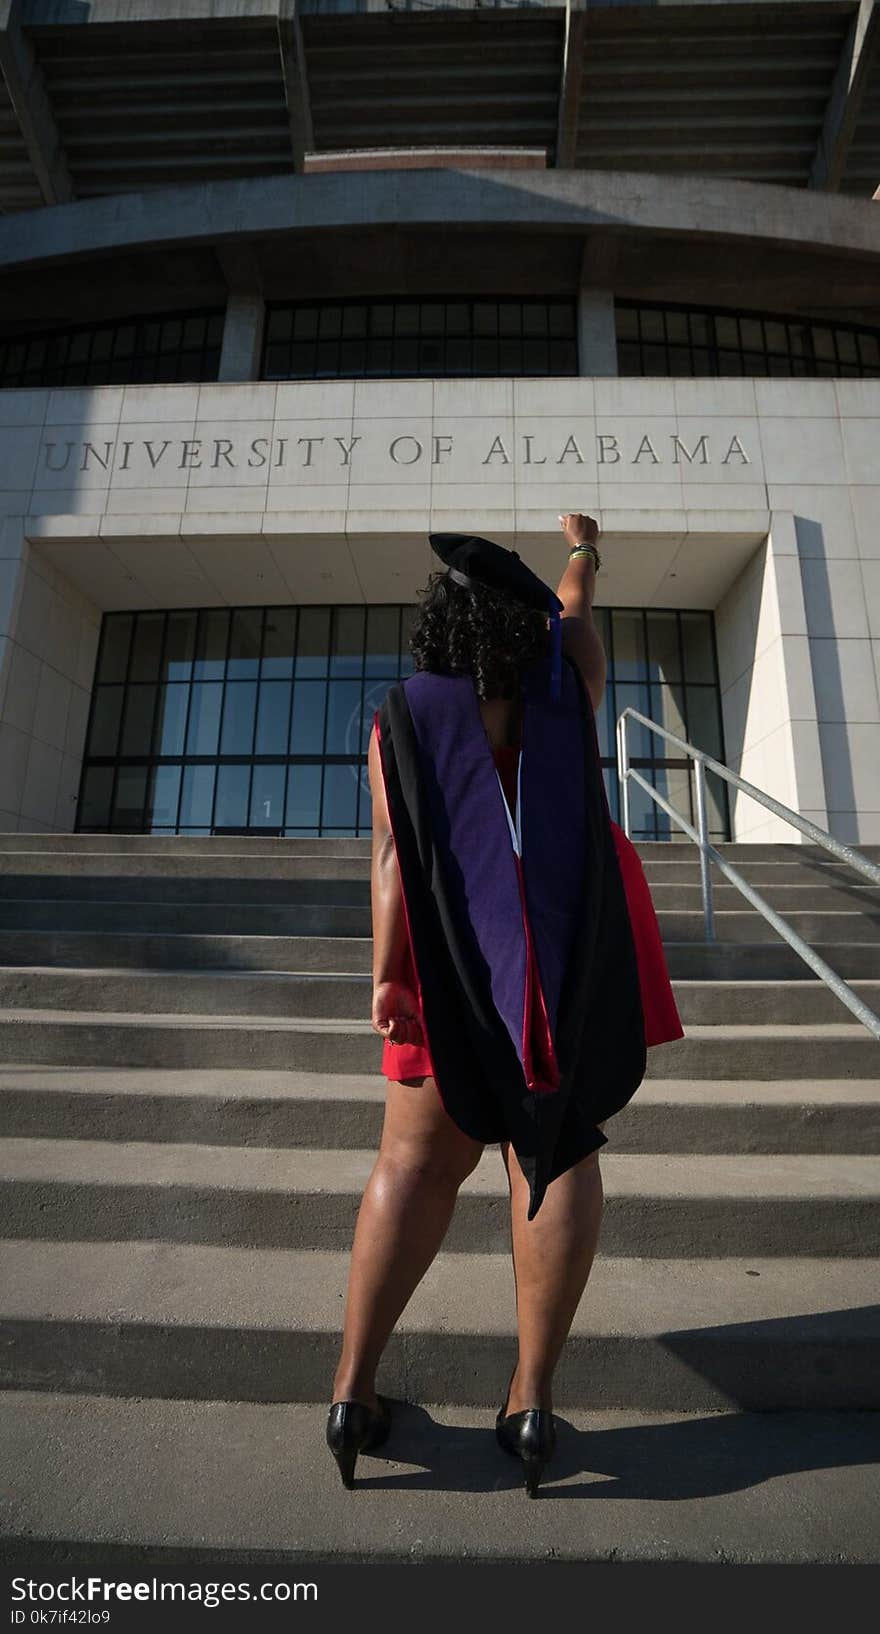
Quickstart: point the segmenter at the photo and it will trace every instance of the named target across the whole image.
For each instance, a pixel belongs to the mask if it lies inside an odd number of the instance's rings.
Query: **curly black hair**
[[[453,674],[471,673],[480,699],[516,696],[522,669],[551,650],[547,614],[485,584],[474,591],[450,578],[445,570],[432,571],[420,603],[420,610],[407,642],[414,657],[416,669]]]

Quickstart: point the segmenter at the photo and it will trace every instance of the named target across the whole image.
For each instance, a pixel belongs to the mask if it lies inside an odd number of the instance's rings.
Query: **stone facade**
[[[727,761],[753,782],[850,842],[880,842],[880,381],[595,377],[571,379],[376,380],[6,390],[0,398],[0,822],[7,829],[37,832],[72,828],[101,613],[110,609],[238,604],[414,601],[437,563],[426,540],[429,529],[474,529],[515,547],[548,581],[557,582],[565,561],[557,513],[578,508],[598,517],[606,556],[598,599],[609,605],[715,609]],[[734,802],[734,838],[791,840],[795,832],[746,798]]]

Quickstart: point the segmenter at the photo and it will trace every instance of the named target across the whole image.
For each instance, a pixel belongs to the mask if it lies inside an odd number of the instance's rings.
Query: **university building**
[[[880,842],[880,134],[876,8],[857,4],[415,4],[349,0],[57,5],[33,1],[0,7],[0,62],[5,103],[0,150],[0,826],[10,832],[367,835],[371,824],[365,753],[373,713],[389,684],[412,670],[407,633],[432,570],[428,530],[477,531],[513,548],[555,587],[567,559],[557,514],[578,509],[598,518],[604,559],[597,596],[610,669],[599,734],[615,814],[614,720],[631,704],[850,843]],[[710,778],[712,833],[738,840],[794,839],[790,828]],[[657,737],[631,733],[631,750],[670,801],[691,815],[691,774]],[[634,834],[665,839],[669,820],[634,789]]]

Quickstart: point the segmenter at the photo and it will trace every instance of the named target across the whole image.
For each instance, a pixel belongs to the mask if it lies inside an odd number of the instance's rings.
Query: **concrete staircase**
[[[0,1185],[4,1197],[2,1442],[11,1450],[8,1558],[102,1560],[133,1545],[143,1560],[488,1557],[875,1560],[880,1390],[880,1111],[878,1046],[729,885],[717,883],[717,946],[703,945],[697,855],[687,843],[642,846],[688,1036],[649,1054],[649,1075],[630,1106],[609,1123],[602,1163],[606,1200],[599,1253],[556,1377],[561,1448],[543,1495],[592,1497],[587,1527],[579,1504],[525,1504],[516,1471],[495,1445],[493,1423],[516,1352],[506,1176],[494,1147],[465,1185],[443,1250],[404,1313],[384,1357],[377,1386],[399,1402],[390,1443],[358,1464],[361,1493],[344,1491],[322,1436],[342,1321],[351,1235],[382,1124],[381,1042],[370,1028],[369,840],[0,835]],[[810,846],[724,847],[769,900],[880,1010],[880,893]]]

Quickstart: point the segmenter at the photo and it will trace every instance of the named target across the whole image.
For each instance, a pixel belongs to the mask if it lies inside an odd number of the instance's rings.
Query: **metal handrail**
[[[787,822],[876,885],[880,886],[880,867],[685,740],[628,705],[619,715],[616,726],[617,760],[620,783],[623,826],[627,838],[631,838],[629,782],[634,780],[699,848],[705,938],[708,943],[715,940],[711,871],[712,862],[860,1021],[875,1038],[880,1040],[880,1019],[849,985],[810,947],[719,852],[709,841],[705,774],[707,768]],[[675,745],[694,761],[697,820],[697,830],[630,764],[626,732],[629,717],[635,720],[656,735]]]

